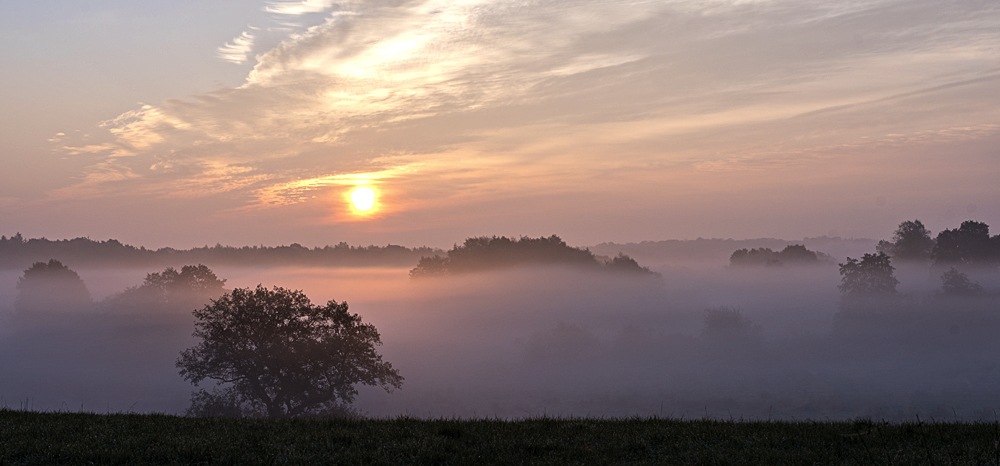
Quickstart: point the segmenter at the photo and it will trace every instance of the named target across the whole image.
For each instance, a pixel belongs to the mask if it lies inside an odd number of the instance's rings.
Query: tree
[[[936,266],[965,265],[983,266],[994,265],[1000,260],[1000,242],[996,238],[991,239],[989,235],[989,227],[986,223],[971,221],[964,221],[958,229],[944,230],[938,234],[933,254]]]
[[[48,312],[64,311],[88,306],[92,303],[90,294],[83,281],[76,272],[70,269],[57,260],[52,259],[47,262],[37,262],[24,271],[24,275],[20,277],[16,286],[18,294],[15,300],[15,310],[18,314],[27,315]]]
[[[935,240],[931,238],[929,230],[918,220],[900,222],[891,242],[885,241],[880,241],[877,250],[886,253],[894,259],[902,261],[924,261],[929,260],[935,245]]]
[[[107,299],[103,304],[115,311],[140,311],[149,313],[176,310],[189,311],[194,308],[203,306],[213,298],[221,296],[224,292],[225,279],[220,279],[206,265],[184,265],[179,272],[170,266],[161,272],[149,273],[141,285],[131,287]]]
[[[977,283],[970,280],[967,275],[959,271],[952,266],[949,270],[942,274],[941,278],[942,284],[941,294],[945,296],[977,296],[983,294],[983,288]]]
[[[633,259],[629,256],[623,253],[619,253],[618,255],[605,263],[604,268],[608,270],[631,274],[651,275],[660,276],[658,273],[652,272],[649,268],[639,265],[637,261]]]
[[[180,272],[169,266],[162,272],[147,274],[143,286],[161,291],[164,295],[168,296],[173,293],[191,293],[209,296],[216,296],[222,292],[226,280],[218,278],[207,266],[200,264],[196,266],[190,265],[183,266]]]
[[[255,288],[238,288],[193,313],[196,319],[194,336],[202,340],[198,345],[182,352],[176,364],[184,378],[196,385],[208,378],[230,385],[242,402],[261,407],[268,417],[288,417],[322,414],[351,403],[357,394],[356,384],[381,386],[388,391],[401,387],[403,379],[374,349],[382,343],[374,325],[362,323],[360,315],[349,313],[347,302],[330,301],[324,306],[314,306],[302,292],[275,287],[272,291],[259,285]]]
[[[846,263],[839,264],[842,281],[838,287],[844,297],[849,300],[884,297],[896,295],[896,287],[899,282],[894,276],[894,268],[891,264],[891,258],[883,252],[875,254],[866,253],[860,260],[848,257]]]

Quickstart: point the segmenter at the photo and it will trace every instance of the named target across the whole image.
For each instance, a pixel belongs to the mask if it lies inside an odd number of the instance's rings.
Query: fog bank
[[[712,265],[657,268],[663,277],[618,277],[557,268],[516,269],[435,279],[409,279],[406,269],[214,268],[228,288],[261,285],[302,289],[315,303],[343,299],[383,334],[381,352],[405,378],[402,389],[390,394],[364,387],[354,406],[372,416],[412,415],[421,417],[646,416],[799,419],[885,418],[991,419],[1000,394],[1000,371],[994,362],[999,353],[1000,307],[995,297],[960,300],[933,297],[940,282],[925,267],[899,269],[903,297],[895,311],[874,315],[848,316],[840,315],[837,265],[741,269]],[[0,378],[0,394],[11,408],[27,398],[35,409],[133,410],[179,413],[187,406],[192,387],[179,377],[173,363],[180,351],[194,344],[191,310],[114,316],[98,307],[27,319],[12,314],[17,272],[0,275],[0,310],[4,311],[0,341],[4,357]],[[147,270],[77,270],[96,301],[141,282]],[[998,289],[995,274],[974,277],[989,290]],[[705,319],[712,308],[722,320]]]

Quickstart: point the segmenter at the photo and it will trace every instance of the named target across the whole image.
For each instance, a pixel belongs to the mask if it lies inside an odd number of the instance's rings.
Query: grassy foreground
[[[922,423],[888,424],[865,421],[841,422],[762,422],[686,421],[659,419],[540,419],[517,421],[485,420],[418,420],[405,418],[377,420],[245,420],[209,418],[187,418],[162,415],[47,413],[0,410],[0,464],[381,464],[769,464],[929,464],[1000,464],[1000,427],[995,423]]]

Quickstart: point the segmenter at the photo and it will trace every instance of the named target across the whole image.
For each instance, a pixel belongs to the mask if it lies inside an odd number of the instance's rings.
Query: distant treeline
[[[790,245],[802,245],[812,251],[825,253],[837,261],[841,261],[848,256],[857,256],[864,252],[874,249],[878,241],[873,239],[849,238],[822,236],[791,240],[763,238],[737,240],[733,239],[701,238],[690,240],[677,240],[645,241],[638,243],[602,243],[588,248],[597,255],[613,256],[619,253],[626,254],[644,264],[650,265],[671,264],[685,265],[690,264],[723,264],[728,262],[735,250],[768,249],[777,252]],[[819,260],[825,260],[820,255]]]
[[[738,249],[730,257],[730,265],[737,266],[779,266],[787,264],[792,265],[807,265],[823,263],[834,263],[833,258],[824,253],[809,250],[803,245],[789,245],[780,251],[775,251],[768,248]]]
[[[201,263],[217,266],[411,266],[422,257],[442,253],[442,250],[428,247],[410,248],[395,245],[379,246],[351,246],[343,242],[333,246],[309,248],[296,243],[286,246],[249,246],[237,247],[217,245],[183,250],[171,248],[150,249],[124,244],[114,239],[95,241],[88,238],[78,238],[67,240],[51,240],[44,238],[25,239],[18,233],[12,237],[0,236],[0,269],[23,269],[34,263],[57,259],[74,266],[159,267],[187,263]]]
[[[559,236],[553,235],[549,237],[532,238],[528,237],[515,238],[499,237],[478,237],[466,239],[463,245],[453,247],[445,256],[436,255],[421,258],[417,266],[410,273],[411,277],[442,276],[517,266],[536,265],[555,265],[576,267],[585,269],[631,273],[643,275],[657,275],[647,268],[639,265],[636,261],[624,254],[605,260],[600,259],[588,250],[568,246]]]

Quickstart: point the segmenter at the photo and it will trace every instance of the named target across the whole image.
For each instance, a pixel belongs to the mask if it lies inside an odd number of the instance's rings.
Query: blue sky
[[[561,235],[574,244],[703,237],[798,237],[837,233],[846,236],[888,237],[898,222],[918,217],[936,231],[972,217],[1000,227],[1000,101],[1000,4],[984,1],[881,0],[838,2],[765,0],[629,1],[576,0],[534,1],[225,1],[161,2],[74,1],[0,2],[0,86],[0,228],[34,236],[115,238],[146,245],[329,243],[340,242],[448,245],[472,234]],[[360,185],[378,192],[377,208],[363,214],[350,207],[349,192]]]

